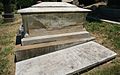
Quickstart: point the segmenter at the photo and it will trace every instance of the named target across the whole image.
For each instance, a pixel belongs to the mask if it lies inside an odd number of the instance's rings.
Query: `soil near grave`
[[[14,55],[14,51],[16,39],[16,35],[20,24],[21,24],[21,19],[20,15],[16,14],[18,15],[14,15],[17,17],[15,17],[15,21],[10,23],[3,23],[3,21],[1,17],[0,20],[0,75],[14,75],[15,71]]]

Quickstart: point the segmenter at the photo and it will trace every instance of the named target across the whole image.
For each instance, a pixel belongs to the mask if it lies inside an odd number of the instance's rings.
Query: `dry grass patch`
[[[0,75],[14,75],[14,70],[15,72],[14,68],[15,70],[14,57],[14,52],[15,42],[15,38],[17,31],[19,27],[20,22],[20,18],[19,20],[20,16],[18,15],[14,15],[16,16],[16,20],[14,22],[8,23],[4,23],[0,22]]]

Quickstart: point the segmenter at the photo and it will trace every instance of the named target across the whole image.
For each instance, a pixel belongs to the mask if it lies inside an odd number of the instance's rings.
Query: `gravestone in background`
[[[11,5],[11,0],[4,0],[2,1],[4,10],[3,18],[4,16],[4,22],[10,22],[14,21],[14,16]]]

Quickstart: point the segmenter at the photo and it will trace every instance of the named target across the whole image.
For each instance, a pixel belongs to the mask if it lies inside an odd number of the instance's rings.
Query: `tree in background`
[[[37,2],[37,0],[16,0],[16,3],[19,10],[19,8],[23,8],[30,7],[32,5],[36,4]]]
[[[62,0],[57,0],[58,2],[62,2]]]

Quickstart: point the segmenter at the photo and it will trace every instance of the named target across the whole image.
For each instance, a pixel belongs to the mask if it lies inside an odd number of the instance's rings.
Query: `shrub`
[[[3,9],[3,5],[0,1],[0,15],[2,13]]]
[[[17,7],[19,8],[23,8],[30,7],[32,5],[37,3],[37,0],[16,0]]]

